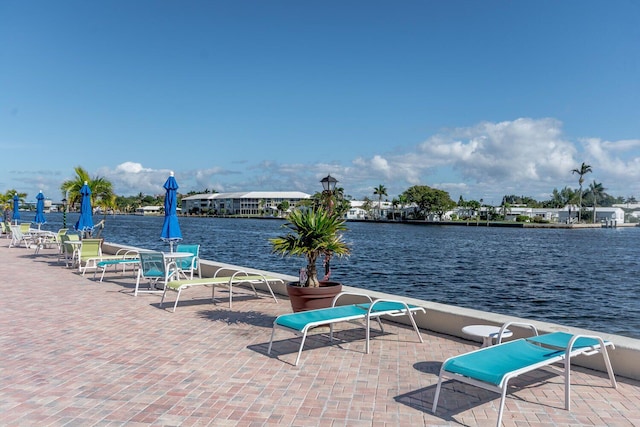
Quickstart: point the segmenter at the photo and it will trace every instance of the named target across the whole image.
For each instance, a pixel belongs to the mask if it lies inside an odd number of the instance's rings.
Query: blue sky
[[[391,199],[414,184],[427,185],[448,191],[451,197],[499,202],[504,194],[527,195],[543,201],[556,188],[579,185],[571,170],[585,162],[593,166],[585,185],[596,179],[612,196],[640,196],[640,4],[632,0],[598,1],[373,1],[176,1],[150,0],[70,1],[0,0],[0,147],[4,166],[0,170],[0,193],[15,188],[34,201],[39,189],[52,200],[60,200],[60,183],[73,177],[75,165],[112,181],[117,194],[159,194],[170,171],[174,171],[181,191],[295,190],[313,193],[321,189],[319,180],[331,172],[349,196],[374,198],[373,188],[384,184]]]

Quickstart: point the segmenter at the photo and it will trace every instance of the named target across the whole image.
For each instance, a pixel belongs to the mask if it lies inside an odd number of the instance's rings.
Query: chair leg
[[[134,292],[134,296],[137,296],[140,280],[140,274],[138,274],[137,278]]]
[[[301,355],[306,338],[307,334],[307,333],[306,329],[303,334],[300,346],[295,363],[295,366],[297,366]]]
[[[499,409],[498,418],[496,423],[496,427],[502,426],[501,425],[502,419],[504,411],[506,396],[508,385],[509,384],[505,383],[502,389],[500,405]]]
[[[271,354],[271,351],[274,337],[275,333],[275,325],[272,329],[272,332],[270,342],[268,348],[267,354]]]
[[[442,381],[442,375],[440,374],[437,385],[434,397],[434,399],[432,407],[432,413],[434,414],[436,413],[437,405],[439,397],[441,391]]]
[[[176,298],[173,309],[173,313],[176,310],[179,299],[181,293],[181,289],[178,289],[177,295]]]
[[[265,278],[263,282],[264,282],[271,295],[276,303],[278,302],[278,301],[270,285],[268,280]]]
[[[163,307],[163,303],[166,295],[167,289],[166,285],[165,288],[163,292],[161,300],[159,304],[160,309],[161,308]]]

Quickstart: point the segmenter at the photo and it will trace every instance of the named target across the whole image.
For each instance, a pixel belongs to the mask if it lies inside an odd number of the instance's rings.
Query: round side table
[[[482,348],[490,346],[493,344],[493,339],[498,337],[499,332],[501,328],[497,326],[487,325],[469,325],[462,328],[462,332],[472,336],[479,337],[483,338]],[[502,337],[504,338],[512,336],[513,334],[510,330],[506,329],[503,332]]]

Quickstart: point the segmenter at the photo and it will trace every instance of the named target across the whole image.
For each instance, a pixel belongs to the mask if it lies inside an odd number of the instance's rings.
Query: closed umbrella
[[[92,215],[91,196],[91,191],[89,187],[87,182],[85,181],[80,191],[81,197],[80,217],[79,218],[75,225],[75,229],[80,232],[87,233],[91,233],[94,227]]]
[[[13,218],[12,216],[13,221],[15,221],[16,225],[19,219],[20,219],[19,206],[19,198],[17,194],[18,193],[15,193],[13,199]]]
[[[179,224],[176,210],[177,200],[177,193],[178,185],[174,177],[174,173],[172,171],[169,177],[163,186],[166,191],[164,203],[165,216],[161,235],[161,239],[170,243],[170,251],[173,252],[173,243],[182,240],[182,236]]]
[[[37,201],[36,206],[36,213],[34,221],[38,226],[38,229],[40,229],[41,225],[47,222],[46,221],[44,214],[44,196],[41,190],[36,197]]]

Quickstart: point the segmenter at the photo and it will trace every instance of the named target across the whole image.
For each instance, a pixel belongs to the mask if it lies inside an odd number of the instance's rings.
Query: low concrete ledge
[[[533,324],[541,334],[559,331],[567,332],[573,334],[596,335],[614,343],[616,349],[608,352],[616,375],[640,380],[640,340],[612,334],[521,318],[421,300],[354,288],[347,288],[356,292],[365,293],[375,298],[383,298],[396,299],[427,308],[426,314],[419,314],[415,319],[420,328],[456,337],[480,342],[479,338],[470,337],[462,332],[462,327],[474,324],[482,324],[500,326],[507,322],[520,322]],[[604,372],[606,371],[602,358],[597,356],[590,357],[582,356],[571,360],[573,364]],[[527,328],[510,327],[514,334],[510,339],[531,336]],[[408,325],[410,323],[400,318],[394,318],[393,321],[401,322]]]
[[[400,300],[426,308],[426,314],[420,313],[414,318],[419,328],[468,340],[478,340],[463,333],[462,328],[467,325],[482,324],[500,326],[507,322],[520,322],[533,324],[540,333],[547,333],[561,331],[573,334],[597,335],[614,343],[615,347],[609,354],[616,376],[621,376],[640,380],[640,340],[622,336],[572,327],[498,314],[411,298],[353,287],[343,286],[344,291],[355,292],[367,294],[374,298],[383,298]],[[296,276],[291,276],[253,268],[204,260],[200,260],[203,277],[212,277],[217,270],[223,268],[229,270],[218,275],[232,275],[233,271],[243,270],[265,274],[283,279],[285,284],[275,283],[271,284],[274,293],[287,296],[286,283],[299,280]],[[591,357],[583,356],[572,360],[572,364],[600,371],[606,372],[602,358],[597,356]],[[125,246],[104,242],[102,252],[110,254]],[[515,335],[510,339],[528,336],[528,330],[516,327],[511,329]],[[409,325],[409,321],[402,318],[392,318],[393,321]],[[268,293],[265,285],[257,284],[256,288]],[[344,303],[361,302],[355,299],[350,300],[346,298]],[[126,247],[132,249],[141,249],[137,248]]]

